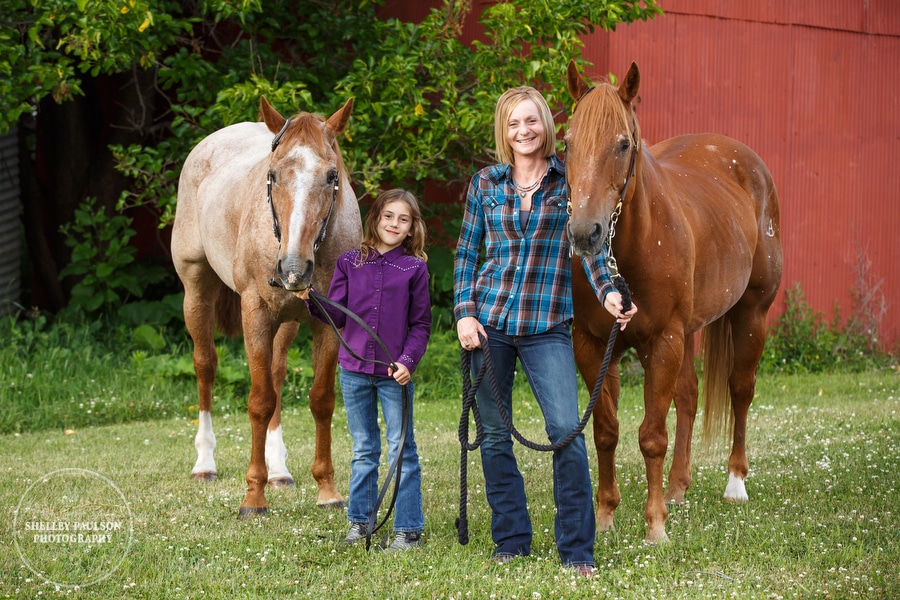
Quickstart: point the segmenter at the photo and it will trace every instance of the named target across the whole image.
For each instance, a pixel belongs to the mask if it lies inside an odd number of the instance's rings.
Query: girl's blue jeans
[[[348,519],[352,522],[367,522],[377,499],[379,484],[378,480],[381,455],[381,432],[378,421],[378,400],[380,399],[386,428],[385,435],[388,446],[388,459],[385,474],[397,455],[400,443],[403,405],[402,386],[392,379],[372,376],[340,369],[340,381],[349,430],[353,440],[348,510]],[[409,424],[402,459],[400,484],[394,508],[394,532],[421,532],[424,528],[421,486],[421,471],[413,432],[412,403],[414,387],[410,382],[408,386],[410,407]]]

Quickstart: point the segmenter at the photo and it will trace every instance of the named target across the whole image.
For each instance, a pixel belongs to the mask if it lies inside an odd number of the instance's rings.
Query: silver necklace
[[[533,190],[540,184],[544,176],[549,168],[549,162],[547,167],[541,175],[532,184],[523,186],[518,184],[514,178],[512,181],[517,191],[522,195],[526,195]]]
[[[522,193],[526,193],[536,188],[542,179],[538,179],[538,180],[531,184],[526,186],[520,186],[514,179],[513,181],[514,185],[518,192]]]

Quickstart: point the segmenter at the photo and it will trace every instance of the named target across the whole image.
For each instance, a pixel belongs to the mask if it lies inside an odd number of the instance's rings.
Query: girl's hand
[[[487,337],[483,327],[475,317],[464,317],[457,321],[457,332],[460,343],[465,350],[471,350],[481,346],[480,335]]]
[[[620,324],[620,329],[624,330],[634,315],[638,311],[637,307],[633,302],[629,312],[623,312],[622,295],[617,291],[612,291],[605,296],[604,303],[605,309],[616,318],[616,322]]]
[[[397,370],[395,371],[389,368],[388,371],[389,375],[391,375],[398,384],[405,385],[411,381],[411,376],[409,371],[405,365],[401,364],[397,364]]]

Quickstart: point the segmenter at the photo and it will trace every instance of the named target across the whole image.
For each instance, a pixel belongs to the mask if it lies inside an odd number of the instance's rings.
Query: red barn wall
[[[895,230],[900,222],[900,4],[897,0],[759,0],[739,3],[732,0],[659,0],[665,14],[650,21],[619,26],[615,32],[597,32],[585,38],[584,57],[593,63],[586,74],[596,80],[611,72],[621,77],[634,60],[642,71],[639,112],[644,138],[651,144],[681,133],[710,131],[729,135],[746,143],[760,155],[772,171],[780,195],[785,264],[782,291],[770,316],[772,320],[784,311],[785,291],[799,283],[810,305],[831,320],[836,305],[845,319],[854,311],[853,293],[873,293],[872,314],[886,309],[879,327],[881,341],[890,349],[900,344],[900,235]],[[385,3],[385,15],[418,22],[441,1],[396,0]],[[468,40],[482,34],[476,18],[490,1],[474,0],[465,35]]]

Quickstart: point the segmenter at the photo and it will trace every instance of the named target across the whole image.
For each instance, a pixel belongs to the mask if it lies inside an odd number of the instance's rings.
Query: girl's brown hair
[[[395,188],[379,194],[370,208],[366,216],[364,226],[364,235],[360,250],[360,265],[375,251],[379,240],[376,228],[385,206],[391,202],[399,200],[406,204],[409,210],[412,221],[409,234],[401,244],[406,255],[414,256],[427,261],[427,255],[424,250],[426,237],[426,227],[423,219],[418,201],[413,193],[403,189]]]

